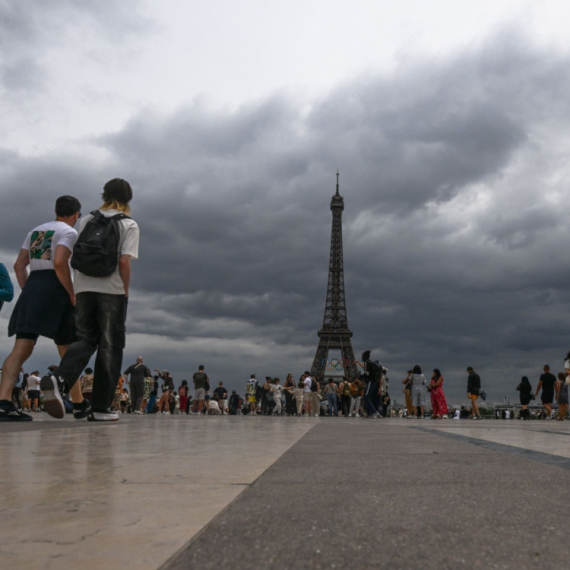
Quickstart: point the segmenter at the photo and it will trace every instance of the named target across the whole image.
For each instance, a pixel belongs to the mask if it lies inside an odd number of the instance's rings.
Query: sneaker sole
[[[29,421],[33,421],[33,418],[30,416],[25,416],[25,417],[13,415],[12,416],[7,414],[0,414],[0,422],[16,422]]]
[[[44,395],[43,410],[52,417],[59,419],[65,418],[65,410],[62,398],[52,378],[43,378],[40,384],[40,388]]]
[[[115,418],[107,417],[95,417],[94,413],[90,413],[87,418],[88,421],[97,422],[115,422],[119,420],[119,417],[113,417]]]

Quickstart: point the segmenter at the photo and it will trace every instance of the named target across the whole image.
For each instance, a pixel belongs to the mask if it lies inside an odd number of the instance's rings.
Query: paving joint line
[[[510,445],[478,439],[470,436],[446,432],[421,426],[409,426],[424,433],[429,433],[473,444],[498,453],[505,453],[517,456],[524,459],[529,459],[544,464],[558,467],[566,470],[570,470],[570,459],[553,454],[531,450]]]

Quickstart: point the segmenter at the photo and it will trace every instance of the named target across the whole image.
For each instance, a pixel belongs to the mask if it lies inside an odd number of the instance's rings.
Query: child
[[[296,402],[297,416],[302,416],[303,404],[304,388],[304,384],[301,380],[297,386],[297,387],[293,392],[293,397]]]
[[[122,391],[120,398],[120,405],[121,413],[125,413],[126,412],[129,395],[126,388],[123,388]]]

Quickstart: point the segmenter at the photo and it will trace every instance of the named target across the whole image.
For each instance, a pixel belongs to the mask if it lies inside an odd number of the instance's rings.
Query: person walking
[[[194,413],[200,414],[205,406],[204,405],[206,397],[206,389],[209,384],[209,379],[207,375],[204,371],[204,365],[200,365],[197,372],[193,374],[193,382],[195,390],[194,395]]]
[[[338,387],[338,391],[340,396],[340,406],[342,413],[343,417],[349,417],[350,415],[351,398],[350,387],[350,382],[348,378],[344,378],[341,382]]]
[[[480,412],[477,403],[481,390],[481,383],[480,376],[475,372],[473,368],[469,366],[467,369],[468,374],[467,391],[468,398],[471,400],[471,413],[469,416],[470,419],[481,419]]]
[[[328,415],[331,417],[338,417],[338,411],[337,402],[339,389],[332,378],[329,378],[326,386],[324,391],[327,398],[328,406]]]
[[[110,408],[120,378],[125,340],[127,310],[131,281],[131,260],[138,258],[139,240],[139,226],[130,216],[130,205],[133,195],[132,188],[126,180],[115,178],[105,183],[102,194],[103,204],[82,219],[72,261],[75,272],[74,288],[77,301],[75,311],[77,339],[69,348],[59,364],[58,372],[70,391],[92,357],[96,352],[94,377],[92,410],[88,417],[88,421],[118,421],[119,415]],[[92,256],[94,244],[101,255]],[[52,403],[54,411],[58,403],[56,397]],[[51,413],[55,417],[60,417],[59,413]]]
[[[405,405],[407,413],[407,418],[413,417],[411,392],[412,384],[411,382],[412,370],[408,370],[406,378],[401,382],[404,386],[402,393],[403,392],[405,399]]]
[[[434,369],[428,388],[430,394],[432,406],[432,419],[442,419],[444,415],[448,415],[448,409],[445,396],[443,389],[443,377],[439,369]]]
[[[293,397],[293,392],[295,389],[296,385],[292,374],[288,374],[284,385],[283,389],[285,396],[285,411],[287,415],[291,416],[295,415],[296,411],[295,405],[295,401]]]
[[[130,393],[131,407],[134,414],[142,415],[143,411],[142,406],[144,398],[144,388],[145,378],[151,375],[151,371],[147,366],[143,364],[143,356],[138,356],[135,363],[128,367],[123,373],[125,380],[129,386]]]
[[[19,383],[23,364],[31,355],[40,336],[52,339],[56,345],[60,358],[66,353],[74,335],[74,307],[76,300],[69,263],[78,236],[74,227],[81,216],[81,204],[74,196],[60,196],[55,203],[55,220],[37,226],[27,234],[14,265],[17,280],[22,290],[9,320],[8,335],[16,337],[13,349],[4,362],[0,382],[0,421],[31,421],[32,417],[19,411],[12,401],[13,389]],[[90,413],[90,403],[84,401],[79,386],[69,393],[74,403],[74,415],[78,420]],[[49,398],[55,390],[61,400],[57,386],[56,378],[44,391],[44,409],[49,412],[50,408]],[[60,417],[63,417],[63,402]]]
[[[535,397],[542,391],[541,400],[546,413],[545,419],[550,420],[552,417],[552,404],[554,397],[554,386],[556,381],[556,377],[550,373],[550,368],[548,364],[543,367],[543,373],[540,377],[536,390]]]
[[[523,420],[530,420],[530,413],[528,408],[531,401],[533,397],[532,392],[532,387],[529,380],[527,376],[523,376],[521,380],[516,389],[519,393],[520,404],[522,408],[520,416],[521,416]]]
[[[273,411],[273,415],[281,415],[282,409],[282,392],[283,388],[280,384],[280,378],[274,378],[270,390],[271,394],[273,397],[275,404]]]
[[[568,386],[566,383],[566,375],[563,371],[557,374],[557,380],[555,384],[555,394],[556,400],[558,404],[559,412],[557,420],[560,421],[564,421],[568,410],[569,403]]]
[[[412,370],[411,381],[411,390],[412,408],[413,416],[416,418],[424,418],[425,416],[426,386],[427,383],[424,375],[419,365],[415,365]]]

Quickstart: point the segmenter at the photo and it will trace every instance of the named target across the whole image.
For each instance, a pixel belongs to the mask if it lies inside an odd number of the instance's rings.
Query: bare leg
[[[0,400],[11,400],[12,396],[12,391],[17,380],[19,372],[22,366],[32,353],[35,345],[35,341],[27,339],[17,339],[12,351],[5,361],[2,368],[2,376],[0,380]]]

